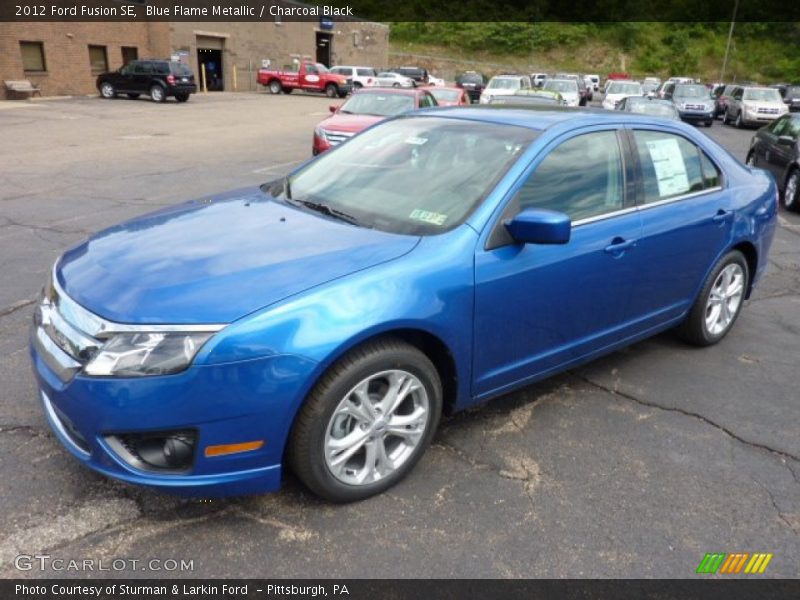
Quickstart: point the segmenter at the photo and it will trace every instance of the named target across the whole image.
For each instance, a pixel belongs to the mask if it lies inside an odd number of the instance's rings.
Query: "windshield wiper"
[[[338,209],[332,207],[326,204],[309,200],[303,200],[301,199],[295,200],[287,196],[293,203],[301,205],[309,209],[338,219],[354,225],[363,226],[356,217]]]

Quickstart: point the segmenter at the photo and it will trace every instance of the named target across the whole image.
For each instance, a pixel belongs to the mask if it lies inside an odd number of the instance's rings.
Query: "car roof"
[[[545,107],[540,109],[490,108],[486,107],[442,107],[422,110],[414,113],[416,115],[435,116],[440,117],[519,126],[540,131],[567,122],[577,127],[597,125],[612,121],[634,124],[654,124],[652,116],[590,108]]]
[[[362,88],[353,92],[353,95],[374,94],[388,94],[414,96],[427,92],[428,88],[412,88],[408,89],[383,87],[372,87],[368,88]]]

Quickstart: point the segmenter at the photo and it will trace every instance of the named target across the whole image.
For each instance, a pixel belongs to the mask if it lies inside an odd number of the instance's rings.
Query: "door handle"
[[[722,225],[732,217],[733,213],[732,211],[726,211],[722,209],[719,209],[716,214],[711,219],[716,223]]]
[[[626,240],[620,237],[615,237],[612,241],[612,243],[604,248],[605,252],[611,254],[616,257],[620,257],[627,250],[636,246],[638,240],[634,239]]]

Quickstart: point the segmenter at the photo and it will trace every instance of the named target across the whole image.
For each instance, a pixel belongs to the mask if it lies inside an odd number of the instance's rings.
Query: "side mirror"
[[[529,208],[519,213],[512,219],[503,223],[515,242],[526,244],[530,243],[537,244],[565,244],[569,242],[571,233],[571,221],[569,216],[563,213],[545,209]]]
[[[335,113],[338,109],[339,107],[335,105],[331,105],[329,106],[329,110],[331,113]]]
[[[788,135],[782,135],[777,138],[777,143],[780,145],[792,147],[795,143],[795,139]]]

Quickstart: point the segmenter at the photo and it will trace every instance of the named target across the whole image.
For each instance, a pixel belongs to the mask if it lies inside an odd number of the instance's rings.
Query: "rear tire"
[[[281,93],[282,89],[282,84],[277,80],[273,80],[268,84],[268,88],[270,93],[276,95]]]
[[[397,82],[396,82],[392,84],[392,87],[395,88],[399,88],[400,86],[401,85]]]
[[[786,182],[783,195],[783,204],[786,209],[793,212],[800,212],[800,170],[794,169],[789,175]]]
[[[308,396],[294,424],[287,450],[288,463],[301,481],[317,495],[335,502],[357,501],[382,492],[397,483],[411,471],[430,443],[439,421],[442,405],[442,387],[438,373],[429,359],[417,349],[398,339],[387,338],[373,341],[351,351],[328,369]]]
[[[157,103],[162,103],[166,101],[166,93],[164,89],[159,85],[153,85],[150,89],[150,96],[153,101]]]
[[[739,250],[732,250],[722,257],[707,278],[685,321],[677,329],[679,335],[689,343],[699,346],[709,346],[717,343],[731,330],[741,311],[749,283],[749,268],[744,256]]]
[[[727,110],[725,110],[722,114],[722,121],[723,125],[727,125],[729,124]]]

